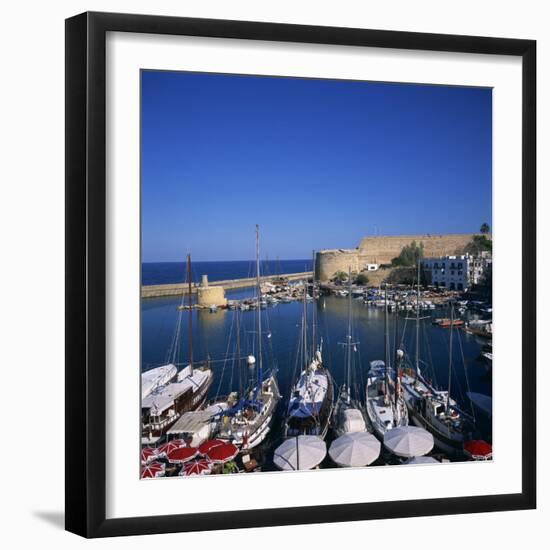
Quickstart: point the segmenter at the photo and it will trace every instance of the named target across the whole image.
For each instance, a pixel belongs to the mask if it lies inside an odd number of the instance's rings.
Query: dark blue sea
[[[228,280],[253,277],[255,273],[255,260],[248,261],[214,261],[192,262],[191,274],[193,282],[199,282],[202,275],[207,274],[210,281]],[[160,262],[150,263],[142,263],[142,285],[150,285],[180,283],[187,280],[187,265],[183,262]],[[261,260],[261,271],[263,275],[272,275],[296,273],[312,270],[312,259],[296,260]]]

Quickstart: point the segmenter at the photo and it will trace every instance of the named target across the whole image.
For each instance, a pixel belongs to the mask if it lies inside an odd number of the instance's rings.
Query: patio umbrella
[[[239,451],[238,447],[233,444],[229,443],[224,443],[224,444],[215,446],[210,448],[206,454],[207,458],[216,463],[225,463],[230,461],[234,459],[237,455]]]
[[[141,464],[144,465],[150,462],[156,458],[157,456],[157,449],[147,447],[141,450]]]
[[[181,447],[170,452],[167,456],[168,461],[175,464],[184,463],[196,457],[198,453],[198,449],[191,447]]]
[[[324,458],[327,452],[325,442],[320,438],[316,436],[307,436],[303,435],[288,439],[275,450],[274,457],[274,463],[280,470],[306,470],[311,469],[318,465]]]
[[[380,454],[381,446],[380,442],[371,434],[367,432],[354,432],[344,434],[333,441],[328,452],[332,460],[340,466],[347,467],[354,467],[367,466],[376,460]]]
[[[482,440],[473,440],[467,441],[464,445],[464,449],[467,455],[468,455],[474,460],[489,460],[492,456],[492,446],[488,443]]]
[[[413,426],[406,426],[391,429],[384,434],[384,444],[389,451],[398,456],[406,458],[410,458],[424,455],[431,451],[434,445],[434,440],[432,435],[427,431],[421,428]]]
[[[187,444],[181,439],[175,439],[161,445],[158,449],[158,455],[166,456],[175,450],[187,446]]]
[[[154,478],[163,476],[165,471],[165,464],[158,462],[151,462],[143,467],[141,471],[141,478]]]
[[[184,464],[181,471],[179,475],[182,476],[188,476],[205,475],[210,474],[212,467],[213,463],[209,460],[205,458],[200,458],[195,460],[190,461]]]
[[[429,464],[433,463],[437,464],[441,464],[442,463],[432,457],[426,456],[421,456],[417,457],[414,457],[409,459],[404,463],[408,465],[411,464]]]
[[[206,441],[199,446],[199,453],[203,455],[206,455],[209,451],[209,450],[218,446],[225,445],[226,443],[225,441],[218,439],[214,439]]]

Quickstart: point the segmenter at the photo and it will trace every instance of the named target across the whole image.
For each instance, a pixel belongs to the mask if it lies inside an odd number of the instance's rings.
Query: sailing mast
[[[188,327],[189,333],[189,365],[192,374],[193,364],[193,332],[192,321],[193,317],[192,304],[192,291],[191,268],[191,257],[189,253],[187,256],[187,267],[188,289],[188,295],[189,317]]]
[[[419,375],[419,339],[420,317],[420,258],[418,258],[417,275],[417,281],[416,304],[416,337],[415,358],[415,362],[416,374]]]
[[[349,404],[351,392],[351,375],[352,333],[352,325],[351,321],[352,317],[352,295],[351,272],[351,265],[348,268],[348,331],[347,338],[348,342],[347,349],[347,380],[348,402]]]
[[[449,408],[451,391],[452,375],[452,364],[453,342],[453,336],[454,314],[454,309],[452,301],[450,305],[451,309],[450,336],[449,349],[449,358],[448,381],[448,393],[447,395],[446,410],[448,414]]]
[[[303,351],[304,369],[307,370],[308,366],[308,360],[307,337],[307,329],[308,331],[307,322],[307,298],[306,300],[307,292],[307,283],[304,279],[303,284],[303,327],[302,325],[303,331]]]
[[[312,356],[315,357],[316,347],[316,311],[315,288],[315,250],[312,251],[313,260],[312,289],[312,296],[313,300],[312,313]]]
[[[262,346],[262,331],[261,308],[261,294],[260,271],[260,240],[259,225],[256,223],[256,261],[257,295],[257,309],[258,313],[257,320],[258,342],[258,381],[256,394],[261,388],[263,377],[263,369]]]
[[[385,287],[385,294],[384,305],[385,309],[384,330],[384,337],[385,359],[385,400],[387,404],[389,396],[389,383],[390,375],[389,377],[390,361],[389,339],[388,328],[388,286],[386,282]]]

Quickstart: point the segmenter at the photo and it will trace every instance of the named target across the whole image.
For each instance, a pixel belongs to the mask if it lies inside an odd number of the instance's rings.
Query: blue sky
[[[254,224],[261,224],[263,257],[287,259],[310,258],[312,249],[356,247],[364,235],[475,232],[483,222],[492,223],[492,93],[490,89],[193,73],[144,71],[142,75],[142,257],[144,261],[181,261],[189,251],[194,260],[234,260],[254,258]]]

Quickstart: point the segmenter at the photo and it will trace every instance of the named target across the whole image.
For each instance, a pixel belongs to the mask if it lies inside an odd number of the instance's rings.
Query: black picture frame
[[[107,13],[84,13],[66,20],[66,424],[66,530],[87,537],[98,537],[331,522],[529,509],[536,505],[536,241],[536,41],[527,40],[279,24]],[[522,489],[521,493],[452,498],[252,510],[111,519],[106,519],[105,433],[106,421],[106,174],[106,121],[105,98],[106,74],[106,35],[107,31],[195,36],[323,44],[506,55],[522,58],[523,99],[522,142],[522,294],[523,298],[522,351]]]

